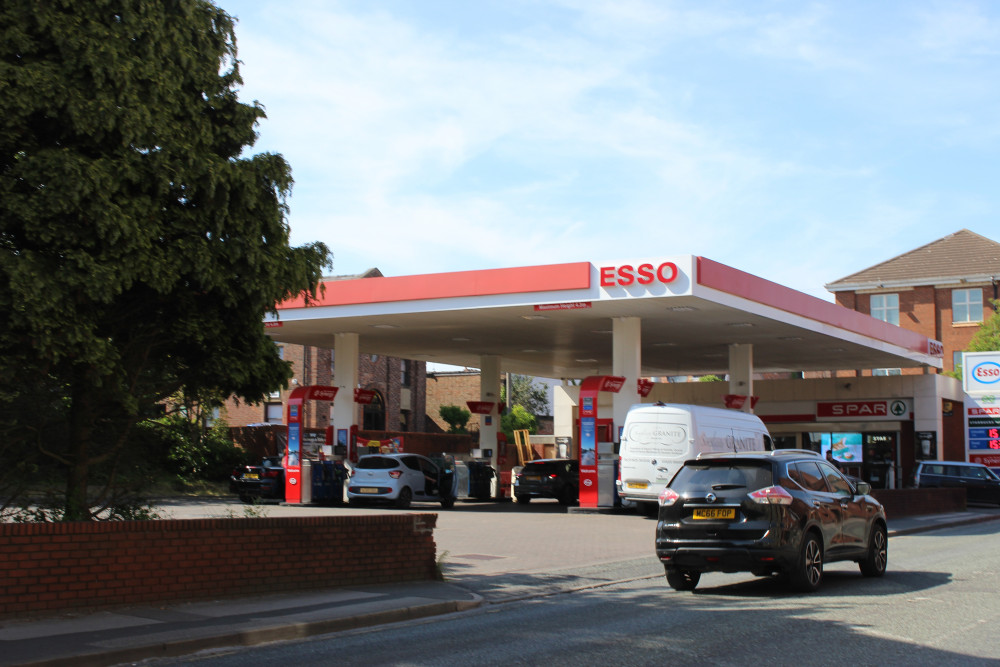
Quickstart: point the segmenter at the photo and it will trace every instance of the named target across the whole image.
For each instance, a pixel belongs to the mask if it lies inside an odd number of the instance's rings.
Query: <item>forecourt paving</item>
[[[298,638],[469,610],[480,606],[606,585],[616,581],[662,577],[662,569],[653,552],[654,520],[636,514],[574,511],[544,501],[521,507],[511,503],[459,503],[447,512],[434,505],[419,506],[407,512],[435,512],[439,516],[435,539],[445,581],[363,587],[127,609],[0,623],[0,665],[111,665],[138,661],[146,658],[189,655],[197,651]],[[1000,508],[979,506],[965,512],[890,519],[890,535],[920,532],[943,526],[1000,519]],[[244,509],[239,503],[170,500],[159,505],[168,518],[244,517]],[[270,517],[350,514],[399,510],[272,505],[261,509]]]

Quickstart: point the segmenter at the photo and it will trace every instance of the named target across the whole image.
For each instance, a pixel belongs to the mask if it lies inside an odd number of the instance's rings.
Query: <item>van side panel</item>
[[[769,448],[766,428],[758,416],[719,408],[676,404],[636,404],[629,410],[623,429],[620,451],[619,496],[626,500],[641,502],[655,502],[662,491],[685,461],[705,452],[761,451]]]

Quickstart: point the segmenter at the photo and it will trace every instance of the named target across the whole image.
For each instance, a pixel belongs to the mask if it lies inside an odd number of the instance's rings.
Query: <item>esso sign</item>
[[[626,264],[618,266],[606,266],[599,269],[601,287],[626,287],[634,284],[647,285],[657,282],[666,284],[675,281],[679,274],[676,264],[672,262],[664,262],[657,266],[647,263],[636,265]]]
[[[972,374],[976,381],[985,384],[990,384],[1000,382],[1000,364],[993,362],[985,362],[979,364],[972,369]]]

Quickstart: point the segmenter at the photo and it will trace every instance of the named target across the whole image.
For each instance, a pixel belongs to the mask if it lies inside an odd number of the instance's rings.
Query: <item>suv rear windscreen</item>
[[[688,464],[680,469],[669,485],[676,491],[705,491],[742,488],[752,491],[771,486],[773,481],[770,462],[737,462],[727,461],[720,462]]]

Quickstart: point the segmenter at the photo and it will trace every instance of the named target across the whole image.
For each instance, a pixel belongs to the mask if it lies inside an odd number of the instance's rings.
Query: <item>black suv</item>
[[[702,572],[750,572],[757,576],[784,575],[795,589],[809,592],[818,589],[823,576],[823,562],[851,560],[858,562],[863,576],[881,577],[887,568],[887,527],[884,509],[870,494],[870,484],[848,478],[814,452],[802,450],[777,450],[770,452],[731,454],[705,454],[686,462],[660,496],[655,546],[670,586],[677,590],[694,590]]]
[[[579,490],[579,462],[574,459],[541,459],[528,462],[515,477],[513,491],[517,503],[529,503],[532,498],[554,498],[564,505],[570,505],[578,501]]]

